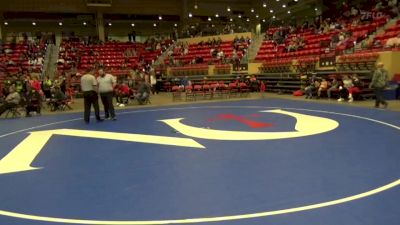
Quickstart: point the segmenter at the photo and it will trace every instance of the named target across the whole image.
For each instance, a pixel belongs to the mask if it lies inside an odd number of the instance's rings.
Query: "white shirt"
[[[99,87],[99,93],[103,93],[112,92],[113,90],[113,88],[116,82],[116,78],[110,74],[106,74],[103,76],[99,76],[97,79],[97,80]]]

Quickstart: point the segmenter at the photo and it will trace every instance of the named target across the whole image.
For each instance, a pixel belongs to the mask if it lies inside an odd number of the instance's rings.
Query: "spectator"
[[[376,97],[375,106],[375,108],[379,108],[382,103],[385,109],[386,107],[387,109],[388,104],[385,100],[383,95],[383,91],[386,86],[388,79],[388,71],[383,68],[384,64],[380,61],[377,65],[377,68],[374,73],[373,76],[372,80],[369,86],[369,87],[374,89]]]
[[[319,88],[320,86],[320,82],[316,79],[311,79],[311,81],[310,85],[305,88],[305,98],[308,99],[308,98],[312,99],[313,95],[313,92]]]
[[[125,103],[123,100],[129,98],[130,94],[130,89],[128,85],[124,82],[118,88],[116,94],[117,105],[120,106],[124,104],[127,104],[127,100]]]
[[[143,80],[141,80],[138,89],[138,91],[135,97],[138,100],[139,104],[144,104],[148,99],[151,91],[149,85]]]
[[[387,41],[385,46],[389,48],[400,47],[400,33],[395,37],[391,37],[393,38],[388,39],[388,41]]]
[[[14,88],[13,86],[9,88],[9,93],[5,99],[4,103],[0,106],[0,116],[6,111],[15,107],[18,105],[21,99],[21,98],[18,92],[16,92],[15,87]]]
[[[344,100],[346,96],[348,97],[348,101],[351,102],[353,101],[353,97],[351,93],[349,91],[354,85],[352,79],[350,79],[350,77],[346,75],[344,75],[342,80],[343,84],[344,85],[339,87],[340,95],[339,99],[337,100],[340,102],[344,101]]]
[[[33,90],[29,91],[26,97],[26,103],[27,101],[26,110],[26,117],[31,117],[31,112],[35,112],[40,115],[41,113],[41,102],[42,104],[41,98],[42,100],[41,94],[35,89],[31,89]]]
[[[332,91],[336,91],[338,89],[339,83],[337,79],[336,78],[332,78],[334,79],[332,80],[330,88],[327,91],[328,100],[329,99],[331,99],[331,93]]]
[[[322,90],[323,91],[326,91],[328,88],[328,83],[326,79],[322,79],[322,80],[317,92],[317,99],[319,99],[321,95]]]

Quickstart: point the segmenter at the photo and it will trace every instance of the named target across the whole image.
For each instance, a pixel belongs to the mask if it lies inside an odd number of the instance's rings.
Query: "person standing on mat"
[[[99,91],[102,103],[104,107],[105,117],[105,119],[110,119],[115,121],[116,120],[115,116],[115,112],[113,102],[113,95],[114,87],[116,83],[116,79],[110,74],[106,74],[102,68],[101,67],[98,71],[99,76],[97,79],[99,86]]]
[[[376,95],[375,108],[379,108],[381,103],[386,109],[388,105],[388,104],[385,100],[383,94],[383,92],[386,86],[388,79],[388,71],[383,68],[384,64],[380,61],[377,65],[377,68],[374,73],[373,76],[372,80],[369,86],[369,87],[374,89],[375,95]]]
[[[90,121],[91,106],[93,105],[95,112],[96,120],[99,122],[104,121],[100,117],[98,99],[97,86],[97,82],[95,76],[89,73],[92,71],[88,70],[86,74],[81,77],[81,89],[83,93],[84,101],[84,119],[85,123],[89,123]]]

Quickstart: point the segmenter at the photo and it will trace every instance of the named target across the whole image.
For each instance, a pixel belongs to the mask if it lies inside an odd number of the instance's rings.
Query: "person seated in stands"
[[[2,104],[0,106],[0,116],[6,111],[13,108],[17,107],[21,99],[21,98],[18,92],[17,93],[14,86],[11,86],[9,89],[9,93]]]
[[[287,48],[288,53],[289,52],[293,52],[296,51],[298,46],[297,45],[295,42],[295,41],[292,40],[292,42],[291,40]]]
[[[363,87],[363,83],[359,78],[357,74],[353,74],[351,77],[351,78],[353,85],[352,87],[348,89],[349,95],[349,102],[352,102],[353,100],[354,94],[356,94],[360,92]]]
[[[129,98],[130,94],[130,89],[128,85],[124,82],[116,89],[116,95],[117,105],[120,106],[122,104],[127,104],[127,101],[124,102],[124,98],[125,99]]]
[[[212,44],[211,38],[208,38],[207,42],[205,43],[209,46],[213,45]]]
[[[318,89],[317,94],[317,99],[319,99],[321,95],[322,91],[326,91],[328,88],[328,81],[326,79],[322,79],[322,80]]]
[[[221,60],[223,60],[225,56],[225,55],[222,49],[220,49],[217,54],[217,58]]]
[[[216,46],[217,42],[217,39],[216,41],[215,36],[212,40],[212,44],[210,45],[215,46]]]
[[[240,41],[241,40],[237,37],[239,36],[235,36],[234,40],[233,41],[234,44]]]
[[[221,37],[218,37],[217,41],[216,42],[217,47],[218,46],[222,44],[222,40]]]
[[[59,86],[55,86],[54,89],[53,97],[50,102],[51,102],[52,106],[53,104],[52,111],[56,111],[61,105],[65,103],[66,97],[64,93],[62,92],[60,87]]]
[[[138,100],[139,104],[144,104],[149,97],[151,89],[150,90],[150,85],[143,80],[141,80],[138,88],[137,93],[135,96],[136,99]]]
[[[191,86],[191,82],[188,77],[189,76],[185,76],[184,79],[183,77],[180,83],[180,87],[186,88],[187,87]]]
[[[213,48],[211,54],[213,58],[216,58],[218,54],[218,49],[215,48],[214,50]]]
[[[385,47],[390,48],[399,47],[400,45],[400,33],[395,37],[389,38],[386,43]]]
[[[38,114],[42,113],[41,112],[41,96],[39,92],[38,92],[34,89],[33,89],[29,91],[26,97],[26,104],[27,102],[26,109],[26,117],[31,117],[30,111],[31,112],[35,112]]]
[[[260,91],[259,90],[259,81],[257,79],[255,75],[252,75],[249,80],[249,84],[251,91],[256,92]]]
[[[319,89],[320,85],[320,82],[316,79],[311,79],[310,85],[305,88],[305,98],[308,99],[308,98],[312,99],[313,95],[313,93],[314,91]]]
[[[339,84],[338,80],[334,77],[330,85],[331,85],[329,89],[327,89],[327,96],[329,100],[331,97],[331,93],[332,91],[336,91],[338,88]]]
[[[339,97],[338,101],[340,102],[344,101],[345,98],[348,97],[348,101],[351,102],[353,101],[353,97],[352,94],[350,94],[349,90],[354,86],[353,83],[352,79],[349,76],[345,75],[344,75],[342,79],[342,81],[343,85],[339,86],[340,97]]]

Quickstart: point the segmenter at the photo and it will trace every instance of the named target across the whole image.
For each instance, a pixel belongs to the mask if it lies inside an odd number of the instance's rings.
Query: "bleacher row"
[[[59,52],[59,59],[63,59],[66,61],[74,61],[79,62],[77,66],[78,70],[84,70],[88,68],[93,68],[94,64],[97,63],[101,64],[109,70],[111,70],[119,74],[128,68],[137,68],[140,62],[143,61],[146,63],[152,64],[162,53],[161,49],[153,50],[147,49],[150,47],[140,43],[129,43],[109,42],[102,45],[95,45],[89,46],[85,45],[80,42],[68,42],[64,41],[60,46],[66,50]],[[69,64],[65,63],[58,66],[58,70],[61,71],[71,68]],[[129,56],[125,55],[125,51],[131,49],[137,53],[135,56]]]
[[[400,33],[400,20],[398,20],[394,25],[386,29],[385,30],[383,33],[379,34],[376,36],[374,38],[375,42],[377,40],[381,41],[384,46],[388,39],[395,37]]]
[[[41,72],[42,68],[42,65],[35,65],[31,64],[29,60],[28,55],[38,52],[38,47],[32,44],[30,49],[27,42],[20,42],[15,44],[4,44],[2,47],[4,53],[0,55],[0,63],[2,68],[6,73],[11,74],[15,74],[24,70],[30,70],[34,72]]]
[[[333,35],[336,35],[341,31],[337,30],[322,34],[316,34],[309,30],[305,30],[294,34],[290,34],[283,44],[278,44],[271,40],[267,40],[263,42],[257,55],[255,59],[258,63],[259,62],[269,61],[273,59],[286,58],[298,58],[312,56],[318,56],[325,53],[327,46],[329,46],[331,39]],[[386,24],[388,17],[382,17],[380,18],[376,18],[372,23],[363,25],[351,26],[345,30],[342,31],[347,32],[352,32],[351,42],[359,42],[368,37],[368,35],[375,31],[378,28]],[[305,46],[303,48],[293,52],[285,52],[292,38],[298,36],[304,39]],[[345,50],[355,45],[342,45],[336,47],[336,51],[340,53]],[[271,35],[279,28],[270,28],[265,32]]]
[[[198,57],[202,57],[204,63],[217,63],[221,60],[212,56],[211,51],[214,49],[219,49],[223,51],[226,58],[231,58],[235,49],[235,47],[233,41],[227,41],[223,42],[218,46],[212,46],[204,44],[205,45],[193,44],[188,45],[188,53],[184,56],[181,49],[176,49],[172,55],[175,60],[182,60],[183,64],[187,64],[191,62],[194,58]],[[241,43],[238,47],[239,50],[248,49],[248,43]],[[239,59],[243,57],[243,52],[238,50],[237,54]],[[169,64],[169,59],[165,59],[164,63],[167,65]]]

